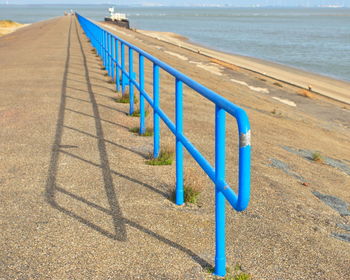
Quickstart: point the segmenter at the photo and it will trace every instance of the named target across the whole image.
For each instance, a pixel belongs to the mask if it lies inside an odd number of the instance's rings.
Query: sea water
[[[177,33],[187,37],[190,41],[225,52],[253,57],[275,62],[340,79],[350,81],[350,9],[342,8],[282,8],[219,8],[141,7],[119,7],[118,12],[126,13],[130,19],[131,27],[139,29],[163,31]],[[0,5],[0,19],[9,19],[25,23],[30,23],[62,15],[64,11],[75,10],[87,17],[97,20],[102,20],[108,14],[106,5],[34,5],[22,6]]]

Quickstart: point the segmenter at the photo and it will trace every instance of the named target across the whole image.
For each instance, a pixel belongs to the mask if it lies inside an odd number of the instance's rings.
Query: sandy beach
[[[140,30],[136,30],[136,31],[151,37],[180,47],[213,58],[217,59],[222,62],[227,63],[252,71],[277,80],[297,86],[304,89],[309,89],[311,86],[312,91],[325,96],[345,103],[350,105],[350,82],[343,81],[334,79],[324,76],[308,72],[302,70],[263,60],[244,56],[229,54],[211,49],[189,42],[187,38],[177,34],[169,32],[163,32]]]

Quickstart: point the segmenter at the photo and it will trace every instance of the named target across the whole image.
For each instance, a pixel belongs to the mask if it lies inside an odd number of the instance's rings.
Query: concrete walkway
[[[126,117],[127,105],[115,103],[111,97],[117,97],[112,85],[108,82],[96,58],[73,17],[66,17],[35,24],[0,40],[0,55],[1,71],[0,78],[1,98],[0,117],[1,127],[0,160],[1,208],[0,279],[166,279],[191,279],[193,275],[201,275],[201,268],[209,264],[186,244],[180,242],[186,232],[173,225],[178,219],[164,219],[173,208],[166,191],[153,187],[160,183],[154,179],[154,168],[143,165],[144,157],[150,148],[150,140],[133,135],[127,129],[137,125],[137,118]],[[132,168],[139,165],[144,166],[136,172]]]
[[[129,129],[138,125],[138,118],[127,117],[128,105],[116,103],[115,98],[121,96],[113,89],[87,39],[81,31],[74,17],[61,17],[32,25],[0,38],[0,229],[0,279],[211,279],[206,268],[214,263],[214,196],[213,185],[189,156],[185,154],[185,173],[192,168],[203,189],[200,199],[200,207],[176,207],[170,199],[174,184],[174,165],[158,167],[145,165],[145,158],[152,149],[152,139],[132,134]],[[253,155],[252,178],[252,198],[248,211],[237,213],[227,207],[227,265],[232,268],[238,264],[256,279],[348,279],[350,254],[349,245],[344,238],[350,217],[341,215],[313,194],[317,191],[321,196],[330,195],[349,202],[350,177],[341,170],[326,164],[318,164],[289,151],[319,151],[326,156],[348,167],[349,161],[350,129],[348,125],[349,110],[340,106],[296,94],[296,89],[287,85],[275,85],[275,81],[216,65],[209,58],[131,31],[115,29],[118,35],[139,46],[247,110],[252,125]],[[213,162],[213,119],[214,106],[185,87],[185,134],[208,159]],[[234,188],[237,169],[237,139],[235,121],[228,117],[227,128],[227,179]],[[174,112],[174,79],[161,72],[161,106],[170,117]],[[168,142],[174,144],[174,140],[162,124],[162,145]],[[151,65],[146,62],[146,91],[151,89]],[[273,97],[287,98],[295,102],[296,107],[287,106]],[[268,89],[268,93],[253,91],[254,86]],[[152,113],[148,115],[147,124],[151,124]]]

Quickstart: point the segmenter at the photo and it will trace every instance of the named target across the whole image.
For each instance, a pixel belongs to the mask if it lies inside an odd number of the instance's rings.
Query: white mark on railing
[[[250,146],[251,144],[251,131],[250,130],[246,132],[248,133],[241,133],[239,137],[239,144],[240,148],[247,147],[245,146]]]

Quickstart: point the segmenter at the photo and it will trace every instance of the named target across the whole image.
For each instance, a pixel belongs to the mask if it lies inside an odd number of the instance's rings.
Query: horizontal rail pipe
[[[159,156],[160,135],[159,118],[163,121],[176,138],[176,204],[180,205],[184,204],[183,177],[183,147],[187,150],[212,181],[215,185],[215,220],[216,250],[214,275],[225,276],[226,272],[225,241],[225,198],[237,212],[247,209],[250,198],[251,135],[249,118],[244,110],[213,91],[207,88],[175,69],[141,49],[120,38],[81,15],[76,14],[79,23],[103,62],[109,75],[115,79],[117,92],[121,86],[123,95],[127,86],[129,86],[130,102],[130,114],[134,111],[133,102],[134,86],[140,94],[140,134],[145,133],[145,100],[153,108],[154,138],[154,158]],[[188,139],[184,134],[183,129],[183,85],[186,85],[210,101],[215,104],[215,164],[214,168],[208,161]],[[236,119],[239,135],[238,143],[239,147],[238,192],[235,193],[225,180],[226,168],[225,164],[226,126],[226,114],[232,115]],[[159,72],[160,68],[175,77],[175,97],[176,109],[175,124],[170,119],[160,107],[160,81]],[[145,58],[153,64],[153,100],[144,88],[145,81],[144,66]],[[133,53],[137,53],[139,57],[138,77],[133,71]],[[129,53],[129,70],[125,64],[125,53]]]

